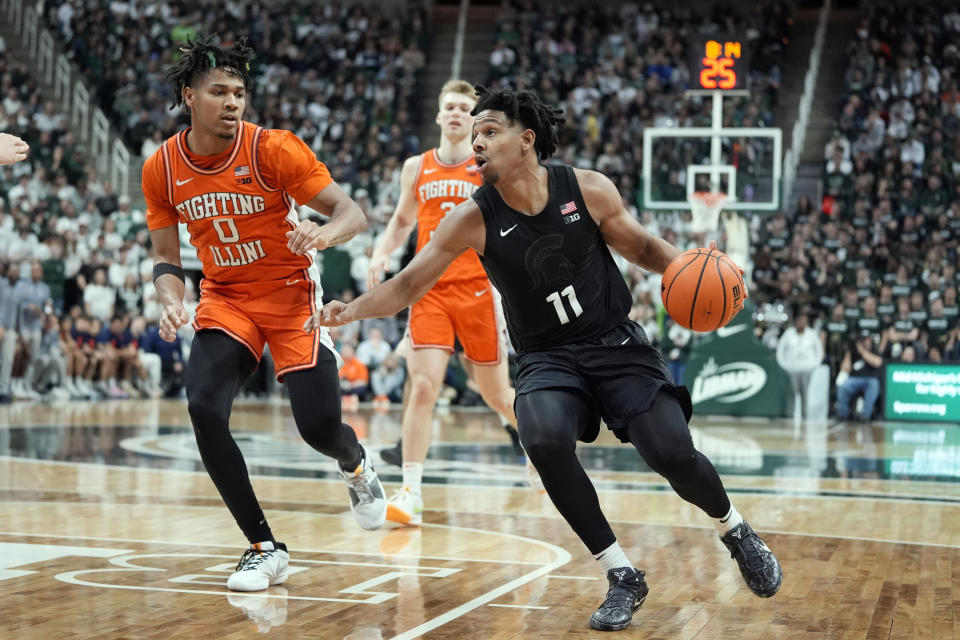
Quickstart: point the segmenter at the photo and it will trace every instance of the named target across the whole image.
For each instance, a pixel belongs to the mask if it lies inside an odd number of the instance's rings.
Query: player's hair
[[[458,93],[466,95],[476,102],[477,96],[472,84],[464,80],[458,79],[450,79],[442,86],[438,96],[439,107],[443,109],[443,97],[448,93]]]
[[[565,122],[562,110],[544,104],[535,92],[528,90],[516,91],[506,88],[493,91],[483,85],[476,85],[475,89],[478,96],[478,102],[471,112],[474,116],[485,110],[495,110],[503,112],[509,120],[533,131],[535,135],[534,147],[540,160],[547,160],[558,148],[558,126]]]
[[[182,56],[164,73],[164,79],[172,85],[173,97],[172,109],[184,104],[183,91],[184,87],[192,87],[204,75],[214,69],[219,69],[230,75],[238,78],[243,82],[245,90],[250,89],[249,64],[254,57],[254,50],[246,44],[246,37],[241,37],[229,48],[218,46],[213,35],[206,36],[198,34],[194,40],[189,40],[179,47]]]

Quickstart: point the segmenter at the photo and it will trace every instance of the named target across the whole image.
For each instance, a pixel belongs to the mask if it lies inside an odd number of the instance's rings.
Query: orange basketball
[[[666,310],[672,319],[683,327],[699,332],[709,332],[724,326],[742,309],[746,293],[745,283],[738,267],[726,254],[715,249],[698,248],[686,251],[675,258],[664,271],[661,288],[661,297]]]

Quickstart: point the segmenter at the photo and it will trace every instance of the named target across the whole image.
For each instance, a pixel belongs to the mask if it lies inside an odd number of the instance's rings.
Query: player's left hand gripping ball
[[[327,248],[328,244],[322,232],[322,227],[310,220],[302,220],[294,230],[287,232],[286,236],[288,240],[288,247],[293,254],[301,255],[313,249],[319,250],[323,250]]]

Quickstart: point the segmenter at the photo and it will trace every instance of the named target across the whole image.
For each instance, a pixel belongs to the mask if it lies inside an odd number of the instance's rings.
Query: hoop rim
[[[690,204],[692,217],[691,231],[695,233],[709,232],[717,229],[721,210],[728,201],[728,196],[725,192],[695,191],[689,195],[688,200]]]
[[[720,202],[720,206],[729,200],[729,196],[726,192],[695,191],[689,195],[689,200],[692,204],[695,202],[703,206],[710,207],[716,206]]]

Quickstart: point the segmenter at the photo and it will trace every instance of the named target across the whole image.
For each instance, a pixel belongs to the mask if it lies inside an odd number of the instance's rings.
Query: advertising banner
[[[885,419],[890,420],[936,421],[960,423],[960,365],[952,365],[927,363],[913,364],[897,363],[886,365],[884,394],[885,402]]]
[[[787,395],[790,391],[789,378],[777,363],[775,354],[753,336],[753,307],[748,301],[745,307],[730,324],[700,338],[692,350],[687,365],[684,381],[690,391],[695,411],[700,414],[777,417],[786,415]]]

